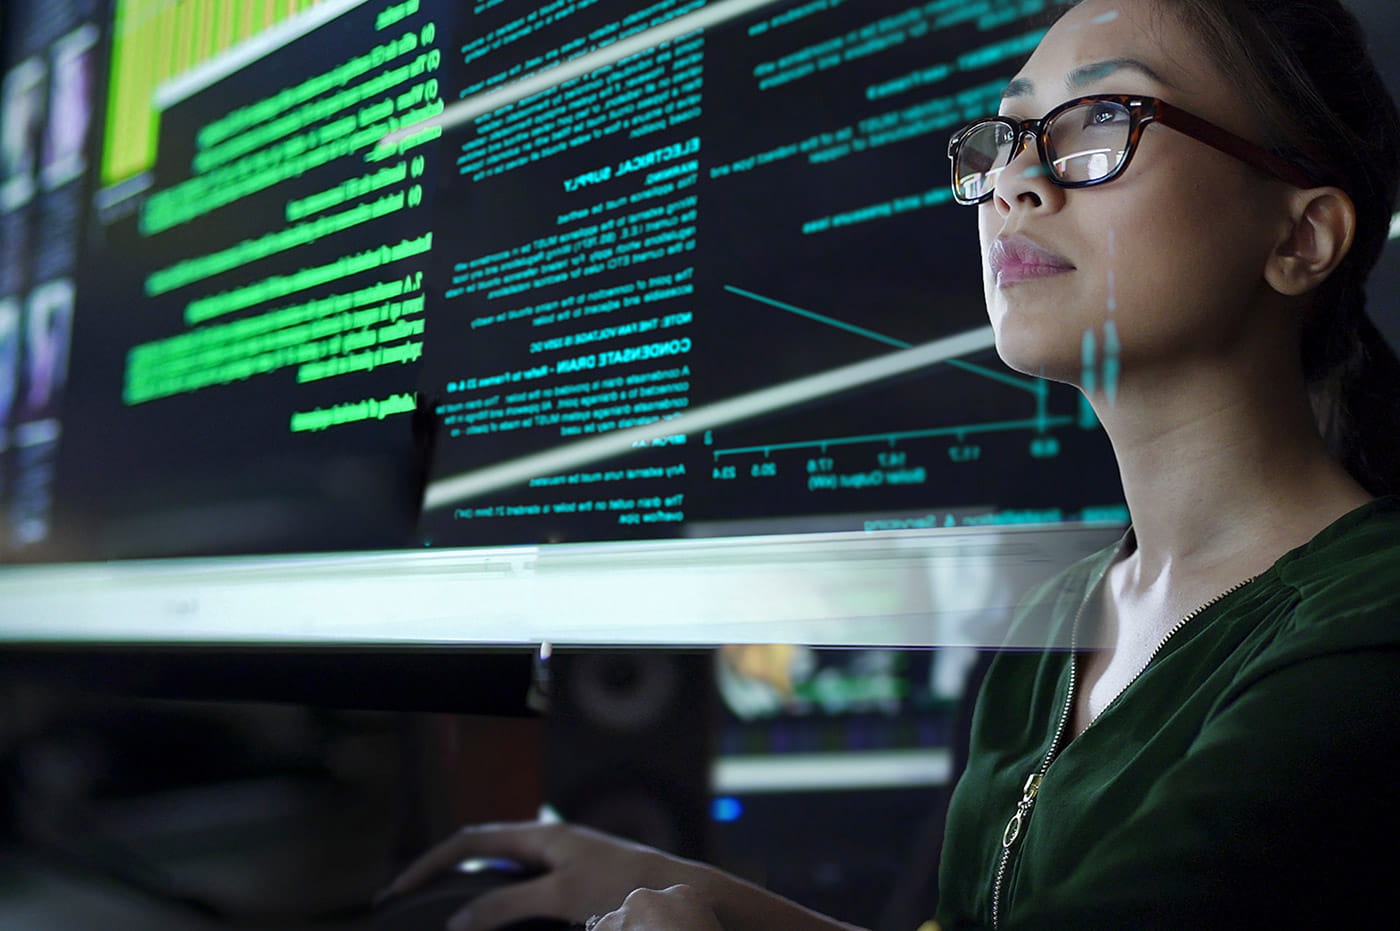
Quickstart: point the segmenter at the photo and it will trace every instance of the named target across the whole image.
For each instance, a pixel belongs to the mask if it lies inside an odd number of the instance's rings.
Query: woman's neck
[[[1136,574],[1144,585],[1236,572],[1256,573],[1371,497],[1330,457],[1314,425],[1305,388],[1295,381],[1242,376],[1238,370],[1216,368],[1210,373],[1177,380],[1177,385],[1123,383],[1114,402],[1098,396],[1091,401],[1114,447],[1137,541]]]

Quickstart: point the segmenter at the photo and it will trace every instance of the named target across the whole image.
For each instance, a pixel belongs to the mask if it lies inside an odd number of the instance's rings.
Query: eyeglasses
[[[1113,181],[1127,169],[1148,123],[1158,122],[1215,148],[1281,180],[1300,187],[1316,186],[1316,180],[1302,167],[1201,118],[1155,98],[1132,95],[1094,95],[1074,99],[1057,106],[1041,119],[1019,120],[1003,116],[988,117],[969,124],[953,136],[949,146],[954,200],[963,205],[979,205],[992,197],[1000,174],[1022,150],[1028,137],[1033,137],[1046,175],[1056,185],[1067,188],[1084,188]]]

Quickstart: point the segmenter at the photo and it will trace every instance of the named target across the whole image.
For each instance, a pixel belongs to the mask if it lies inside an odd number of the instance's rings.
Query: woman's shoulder
[[[1279,585],[1288,590],[1293,606],[1286,632],[1275,645],[1273,660],[1374,649],[1400,650],[1400,496],[1382,497],[1344,516],[1305,545],[1281,558],[1272,571]]]
[[[1343,516],[1303,546],[1281,558],[1275,568],[1279,579],[1298,593],[1300,608],[1321,609],[1336,613],[1382,606],[1400,607],[1400,495],[1376,499]]]

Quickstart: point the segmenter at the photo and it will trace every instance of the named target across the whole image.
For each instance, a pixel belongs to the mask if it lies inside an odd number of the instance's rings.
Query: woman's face
[[[1264,177],[1234,158],[1161,124],[1150,124],[1126,173],[1104,185],[1074,190],[1057,187],[1044,177],[1034,145],[1028,145],[1000,176],[994,198],[978,208],[985,293],[999,353],[1011,368],[1114,394],[1117,380],[1152,378],[1151,384],[1170,385],[1199,366],[1227,361],[1271,293],[1263,277],[1265,262],[1288,229],[1287,185]],[[1253,141],[1262,139],[1250,108],[1168,10],[1159,11],[1154,0],[1088,0],[1067,13],[1051,30],[1009,88],[999,112],[1021,119],[1037,118],[1069,98],[1101,93],[1156,96]]]

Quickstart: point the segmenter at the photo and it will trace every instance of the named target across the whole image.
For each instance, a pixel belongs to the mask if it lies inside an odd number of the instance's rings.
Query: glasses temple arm
[[[1192,137],[1292,185],[1302,188],[1316,187],[1320,182],[1300,166],[1267,150],[1262,147],[1199,117],[1165,103],[1157,102],[1155,118],[1163,124]]]

